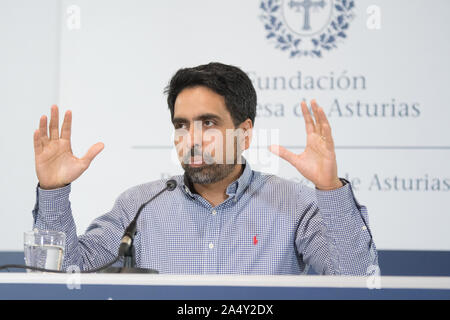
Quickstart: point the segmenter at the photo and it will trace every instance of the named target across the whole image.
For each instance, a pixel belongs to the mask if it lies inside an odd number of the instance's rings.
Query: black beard
[[[206,164],[200,167],[192,167],[185,163],[181,163],[182,166],[187,176],[188,176],[192,183],[201,184],[209,184],[217,182],[222,180],[228,176],[235,168],[237,164]]]

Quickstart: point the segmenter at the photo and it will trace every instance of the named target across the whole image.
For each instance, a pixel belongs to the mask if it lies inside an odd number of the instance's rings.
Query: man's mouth
[[[192,167],[199,167],[205,164],[204,163],[204,162],[202,157],[200,156],[194,156],[196,157],[191,157],[190,160],[189,165]]]

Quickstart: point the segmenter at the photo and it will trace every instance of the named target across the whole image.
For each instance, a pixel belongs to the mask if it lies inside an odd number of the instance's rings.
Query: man
[[[203,274],[302,274],[311,266],[319,274],[364,275],[377,264],[377,252],[368,225],[367,209],[356,202],[350,184],[345,180],[338,178],[336,159],[330,126],[322,109],[312,100],[313,118],[304,101],[302,107],[307,135],[307,145],[303,153],[297,155],[279,146],[271,146],[271,151],[288,161],[305,177],[315,184],[315,189],[277,177],[252,170],[249,164],[240,154],[249,147],[256,111],[256,93],[248,76],[238,68],[218,63],[182,69],[174,75],[166,89],[168,105],[175,130],[175,143],[184,174],[173,178],[177,181],[176,189],[162,194],[143,209],[138,222],[135,242],[137,267],[157,269],[160,273]],[[104,146],[101,142],[93,145],[83,158],[76,158],[72,153],[70,144],[71,126],[71,111],[66,111],[60,135],[58,125],[58,107],[52,106],[48,136],[46,115],[41,117],[39,128],[34,134],[35,161],[38,180],[36,205],[33,211],[35,228],[63,231],[67,236],[67,241],[63,269],[75,264],[83,270],[96,268],[113,260],[117,255],[119,243],[125,228],[134,217],[140,205],[164,188],[166,180],[155,181],[130,188],[119,196],[111,211],[93,221],[84,235],[78,237],[69,202],[71,183],[81,175]]]

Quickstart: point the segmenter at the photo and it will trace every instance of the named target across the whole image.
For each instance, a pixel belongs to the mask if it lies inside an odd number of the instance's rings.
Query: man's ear
[[[252,136],[253,124],[251,119],[247,119],[241,123],[238,128],[242,130],[243,134],[241,137],[241,144],[240,142],[241,150],[243,151],[249,148],[251,142]]]

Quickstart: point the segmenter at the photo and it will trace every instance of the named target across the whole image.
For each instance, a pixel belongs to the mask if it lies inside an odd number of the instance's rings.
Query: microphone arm
[[[130,223],[125,230],[121,240],[118,252],[118,257],[124,257],[124,266],[121,268],[114,267],[110,267],[101,272],[105,273],[158,273],[158,271],[150,269],[136,268],[135,265],[135,253],[133,244],[135,236],[137,232],[137,222],[140,215],[144,207],[160,195],[166,191],[172,191],[176,188],[177,184],[176,180],[171,179],[166,182],[166,187],[153,196],[152,198],[142,204],[139,208],[134,218]]]

